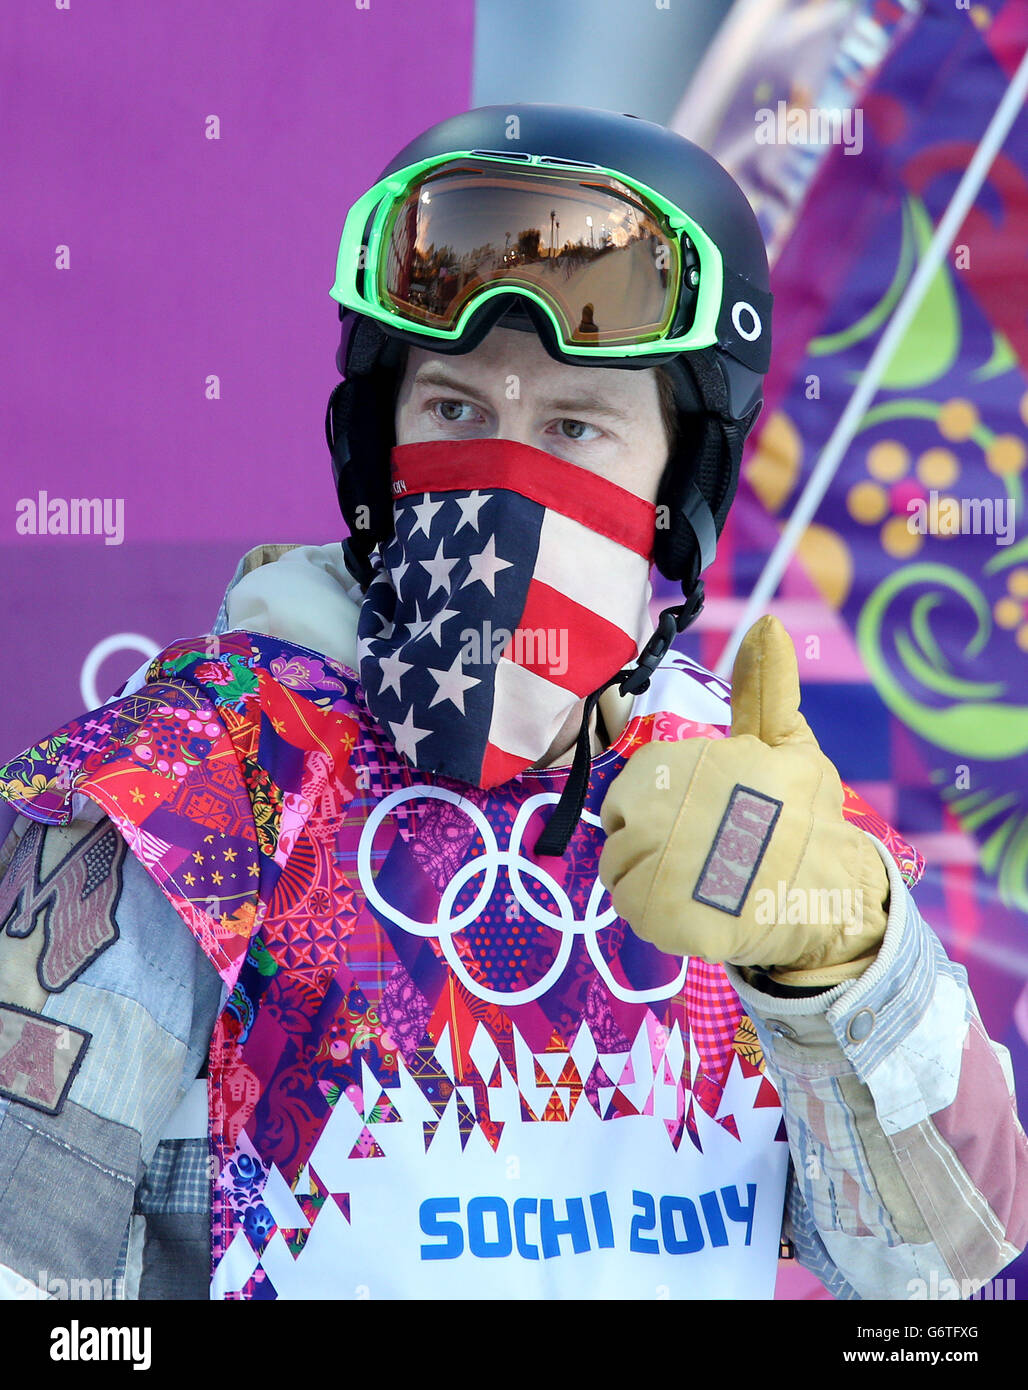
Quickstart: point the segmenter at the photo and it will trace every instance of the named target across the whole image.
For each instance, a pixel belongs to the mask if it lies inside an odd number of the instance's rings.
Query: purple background
[[[70,5],[6,6],[2,28],[4,216],[0,223],[0,253],[5,269],[0,558],[7,581],[2,623],[7,661],[0,760],[11,756],[84,707],[78,674],[91,648],[116,632],[140,633],[156,646],[209,628],[240,554],[263,541],[325,542],[342,533],[322,424],[328,395],[336,381],[337,305],[328,296],[345,209],[395,153],[425,126],[470,105],[473,0],[447,0],[444,24],[435,5],[302,1],[268,7],[239,0],[152,6],[129,0]],[[108,546],[102,537],[18,535],[16,503],[43,489],[52,497],[124,498],[124,543]],[[143,654],[125,649],[103,663],[96,683],[102,700],[139,664]],[[220,140],[204,137],[210,115],[220,119]],[[206,378],[220,380],[220,399],[206,399]],[[70,269],[54,268],[61,245],[70,249]]]

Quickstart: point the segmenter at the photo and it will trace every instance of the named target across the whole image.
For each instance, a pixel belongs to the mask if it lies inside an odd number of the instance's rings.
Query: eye
[[[582,421],[568,418],[564,418],[559,423],[559,431],[564,437],[572,440],[581,441],[597,437],[600,433],[597,427]],[[593,432],[588,435],[588,431]]]
[[[437,412],[440,418],[448,423],[466,423],[471,417],[462,413],[467,410],[473,412],[474,408],[470,403],[454,399],[433,402],[432,409]]]

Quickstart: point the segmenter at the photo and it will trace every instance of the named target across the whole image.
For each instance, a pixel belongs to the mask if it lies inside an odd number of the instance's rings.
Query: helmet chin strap
[[[703,583],[699,579],[686,603],[661,611],[657,629],[645,646],[635,667],[622,669],[586,698],[571,771],[557,804],[535,846],[535,854],[559,857],[563,855],[580,820],[588,785],[591,760],[590,724],[593,711],[602,693],[616,683],[622,695],[638,695],[647,689],[653,674],[669,649],[675,637],[686,629],[702,609],[704,601]]]
[[[705,602],[704,584],[698,575],[713,561],[716,548],[716,530],[710,509],[694,482],[687,491],[682,506],[682,515],[693,530],[695,543],[690,573],[682,582],[685,602],[661,611],[656,630],[645,645],[634,667],[622,669],[586,698],[571,771],[560,797],[535,846],[535,854],[559,857],[564,854],[580,820],[588,785],[591,760],[590,724],[593,711],[602,693],[616,683],[622,695],[639,695],[648,688],[654,673],[675,640],[699,615]]]

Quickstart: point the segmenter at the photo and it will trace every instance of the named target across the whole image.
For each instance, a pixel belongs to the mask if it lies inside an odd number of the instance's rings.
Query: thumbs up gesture
[[[616,910],[641,938],[672,954],[764,968],[783,983],[827,987],[862,973],[875,957],[886,927],[889,886],[885,866],[869,837],[843,818],[843,789],[837,771],[821,751],[801,712],[797,656],[787,633],[777,618],[763,617],[749,630],[740,648],[733,671],[731,736],[651,743],[637,750],[609,789],[600,815],[607,837],[598,869]]]

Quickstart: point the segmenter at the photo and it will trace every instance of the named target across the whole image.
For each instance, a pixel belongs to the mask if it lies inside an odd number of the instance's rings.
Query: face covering
[[[392,452],[395,536],[384,548],[381,568],[365,594],[358,627],[360,677],[368,707],[403,756],[421,771],[440,774],[485,789],[501,784],[543,758],[578,701],[596,690],[637,655],[642,634],[648,633],[649,568],[655,530],[656,507],[599,475],[530,446],[506,440],[487,439],[398,445]]]

